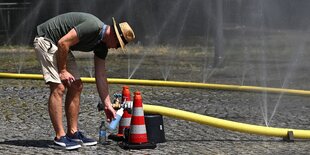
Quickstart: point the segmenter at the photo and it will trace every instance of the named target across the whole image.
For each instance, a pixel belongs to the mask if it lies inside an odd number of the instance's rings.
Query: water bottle
[[[116,112],[116,119],[113,119],[110,124],[109,127],[110,130],[112,130],[116,129],[116,127],[120,120],[124,112],[124,110],[125,109],[121,108]]]
[[[99,143],[104,145],[108,144],[107,139],[107,132],[105,122],[103,119],[101,122],[101,124],[99,128]]]

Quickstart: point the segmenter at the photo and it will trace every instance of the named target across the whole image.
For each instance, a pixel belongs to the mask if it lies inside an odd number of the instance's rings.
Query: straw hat
[[[124,46],[128,43],[135,39],[135,35],[132,29],[128,23],[127,22],[123,22],[118,24],[116,24],[116,22],[113,16],[112,19],[114,27],[115,32],[118,40],[122,49],[124,49]]]

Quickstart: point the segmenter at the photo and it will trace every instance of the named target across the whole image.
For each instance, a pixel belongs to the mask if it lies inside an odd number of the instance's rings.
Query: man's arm
[[[95,55],[94,58],[95,68],[95,72],[96,84],[98,92],[102,102],[103,102],[105,107],[104,109],[106,114],[107,120],[107,121],[111,122],[110,121],[115,118],[116,113],[112,106],[109,94],[107,77],[105,69],[105,60],[100,58]]]
[[[67,57],[69,50],[70,47],[78,43],[79,41],[79,39],[75,30],[76,29],[71,29],[68,33],[59,40],[57,46],[58,46],[57,57],[58,70],[60,77],[61,80],[64,81],[69,82],[69,85],[71,80],[75,80],[73,76],[67,71],[66,60],[67,62]]]

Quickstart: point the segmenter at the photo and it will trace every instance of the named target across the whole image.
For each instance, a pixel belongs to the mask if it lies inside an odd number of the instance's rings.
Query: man
[[[86,137],[78,130],[78,117],[80,106],[80,97],[83,85],[79,75],[78,68],[73,55],[71,51],[86,51],[84,52],[94,51],[95,74],[97,90],[101,99],[104,104],[107,121],[115,118],[115,111],[112,107],[109,95],[108,88],[107,77],[105,69],[105,60],[109,48],[124,48],[125,44],[133,40],[135,36],[133,31],[127,22],[116,24],[115,19],[112,17],[113,26],[106,25],[96,17],[88,13],[74,12],[70,12],[55,17],[37,26],[37,35],[34,40],[34,45],[37,56],[42,68],[44,78],[46,83],[50,88],[50,95],[48,103],[48,110],[51,121],[56,134],[54,141],[55,144],[70,150],[80,148],[80,144],[87,145],[96,145],[97,141]],[[66,91],[65,104],[65,112],[67,120],[67,132],[65,132],[62,122],[62,98]]]

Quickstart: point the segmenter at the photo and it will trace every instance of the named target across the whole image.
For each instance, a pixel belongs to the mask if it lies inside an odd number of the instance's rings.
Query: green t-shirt
[[[38,36],[46,37],[50,39],[57,44],[58,40],[68,33],[73,27],[75,29],[79,38],[79,43],[69,48],[72,50],[88,52],[90,51],[94,51],[95,55],[103,59],[107,56],[108,49],[105,44],[100,41],[103,36],[105,29],[106,25],[99,19],[93,15],[87,13],[75,12],[71,12],[67,13],[52,18],[45,22],[37,26],[37,30]]]

